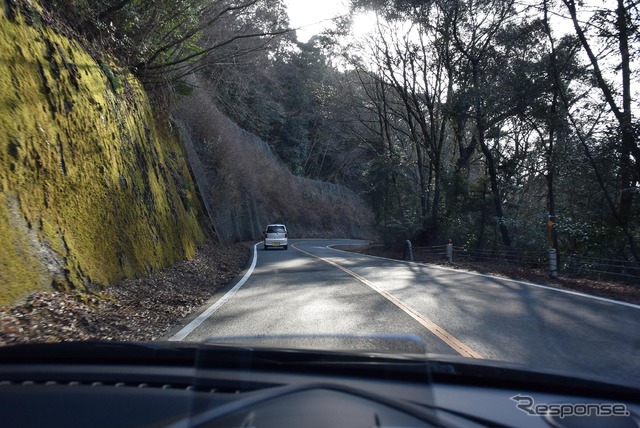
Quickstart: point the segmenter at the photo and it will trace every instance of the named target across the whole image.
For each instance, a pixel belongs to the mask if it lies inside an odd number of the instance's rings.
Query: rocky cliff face
[[[97,61],[76,43],[49,27],[36,6],[18,7],[11,1],[4,0],[4,10],[0,12],[0,305],[11,303],[35,289],[54,288],[85,288],[147,273],[193,255],[196,247],[204,238],[198,219],[202,212],[177,134],[169,125],[155,123],[145,92],[134,78],[119,69],[106,57]]]

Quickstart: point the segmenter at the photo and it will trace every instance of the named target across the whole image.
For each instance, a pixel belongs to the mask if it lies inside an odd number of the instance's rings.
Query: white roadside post
[[[549,276],[550,277],[554,279],[558,277],[557,266],[557,253],[556,249],[551,248],[548,252]]]
[[[548,238],[549,243],[548,260],[548,274],[550,278],[555,279],[558,277],[557,266],[557,250],[553,246],[554,242],[553,239],[554,217],[550,215],[547,222]]]
[[[405,259],[410,261],[414,261],[412,246],[411,242],[410,240],[406,240],[405,243]]]

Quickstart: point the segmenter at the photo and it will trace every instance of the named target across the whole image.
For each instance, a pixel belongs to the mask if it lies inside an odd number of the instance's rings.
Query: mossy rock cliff
[[[198,220],[201,210],[179,139],[168,123],[156,123],[143,87],[132,76],[122,71],[107,56],[98,62],[77,43],[43,24],[36,6],[20,9],[6,0],[0,15],[0,305],[10,304],[34,290],[52,287],[81,289],[112,283],[126,277],[140,276],[192,256],[204,237]]]

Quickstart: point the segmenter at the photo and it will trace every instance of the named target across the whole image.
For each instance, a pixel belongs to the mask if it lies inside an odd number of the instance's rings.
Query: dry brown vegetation
[[[211,219],[217,234],[224,241],[259,238],[265,224],[275,222],[287,223],[293,237],[367,237],[371,235],[372,217],[369,210],[355,193],[343,187],[293,175],[265,142],[254,135],[241,129],[217,108],[210,94],[203,87],[204,83],[198,82],[196,90],[189,96],[182,99],[175,113],[187,130],[187,145],[193,144],[203,165],[201,171],[194,171],[194,175],[201,177],[205,175],[206,180],[199,180],[201,194],[208,199]]]

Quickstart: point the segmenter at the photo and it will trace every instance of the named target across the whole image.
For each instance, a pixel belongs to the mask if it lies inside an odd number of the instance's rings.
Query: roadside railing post
[[[410,240],[406,240],[405,243],[405,260],[414,261],[412,246],[411,242]]]
[[[549,249],[548,254],[548,259],[549,271],[548,273],[550,278],[557,278],[558,274],[557,269],[557,253],[556,249]]]
[[[448,243],[446,249],[446,254],[448,262],[451,263],[453,262],[453,244],[451,238]]]

